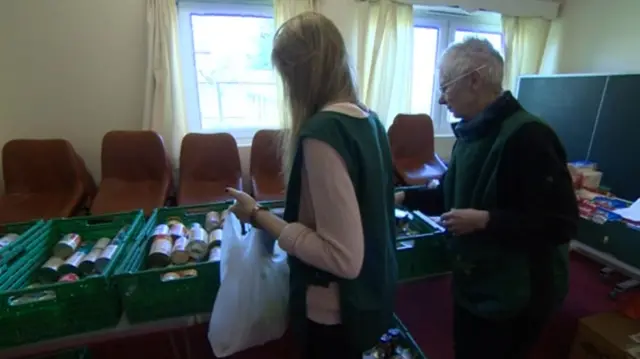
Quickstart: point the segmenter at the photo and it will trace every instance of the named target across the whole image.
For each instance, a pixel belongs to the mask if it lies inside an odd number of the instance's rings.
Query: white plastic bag
[[[216,357],[226,357],[238,352],[282,337],[286,329],[289,288],[289,270],[284,252],[276,246],[273,256],[267,252],[264,241],[269,241],[270,237],[266,232],[252,228],[243,237],[240,222],[235,215],[229,214],[224,222],[221,249],[221,283],[211,316],[208,335],[209,342]]]

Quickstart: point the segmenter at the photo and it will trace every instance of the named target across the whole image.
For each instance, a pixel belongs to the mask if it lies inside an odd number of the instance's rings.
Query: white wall
[[[97,180],[100,175],[100,145],[103,134],[112,129],[140,129],[144,94],[145,52],[145,0],[0,0],[0,125],[0,146],[11,138],[38,137],[60,137],[69,139],[84,159]],[[561,19],[557,21],[558,45],[557,70],[563,72],[640,71],[640,44],[636,18],[640,11],[640,0],[568,0]],[[343,33],[350,48],[355,45],[357,30],[354,22],[356,5],[352,0],[324,0],[322,11],[334,20]],[[437,138],[436,149],[444,158],[449,156],[452,140]],[[248,167],[249,149],[240,150],[244,169]]]
[[[558,43],[559,50],[557,62],[557,71],[563,73],[640,72],[640,28],[638,24],[640,20],[640,0],[566,0],[561,12],[561,17],[555,25],[560,27]]]
[[[0,146],[12,138],[39,137],[67,138],[82,156],[93,174],[99,176],[101,139],[106,132],[113,129],[141,129],[143,108],[145,63],[145,1],[139,0],[1,0],[0,5],[0,124]]]

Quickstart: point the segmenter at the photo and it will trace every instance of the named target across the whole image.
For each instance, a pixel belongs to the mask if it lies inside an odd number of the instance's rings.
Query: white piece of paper
[[[613,212],[623,217],[624,219],[635,222],[639,222],[640,220],[640,199],[638,199],[630,206],[629,207],[616,210]]]

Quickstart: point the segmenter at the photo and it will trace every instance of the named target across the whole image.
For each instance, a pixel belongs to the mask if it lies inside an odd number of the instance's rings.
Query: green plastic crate
[[[108,279],[131,245],[144,223],[142,210],[124,213],[53,220],[44,225],[43,229],[35,240],[39,242],[30,252],[12,265],[13,273],[9,290],[0,294],[0,328],[6,329],[0,337],[0,348],[35,342],[42,340],[96,330],[116,325],[121,317],[121,313],[117,292]],[[112,238],[125,226],[129,226],[124,241],[125,245],[119,247],[103,274],[87,276],[73,283],[56,283],[39,286],[35,288],[27,288],[34,278],[34,274],[51,256],[53,247],[66,233],[78,233],[86,242],[92,242],[104,237]],[[19,304],[13,301],[17,298],[46,294],[53,298]]]
[[[133,323],[151,321],[166,318],[198,314],[211,311],[216,297],[220,282],[220,262],[203,262],[163,268],[147,268],[146,262],[152,241],[150,237],[157,225],[166,222],[168,218],[179,218],[187,226],[194,223],[204,224],[207,213],[211,211],[223,211],[230,206],[232,202],[219,202],[210,204],[156,209],[149,218],[135,248],[129,254],[118,270],[115,279],[128,320]],[[197,272],[197,276],[181,278],[169,281],[162,281],[161,277],[166,273],[181,271],[194,268]]]
[[[394,323],[395,327],[401,331],[403,339],[403,345],[409,348],[413,354],[412,359],[428,359],[423,352],[402,322],[394,313]]]
[[[450,269],[443,228],[428,217],[418,212],[410,212],[413,218],[409,223],[409,227],[415,234],[407,235],[401,234],[397,236],[396,241],[397,258],[399,273],[399,280],[404,281],[419,279],[448,272]],[[284,208],[284,201],[264,201],[259,204],[265,208],[274,209]]]
[[[91,351],[87,348],[81,348],[79,349],[72,349],[66,350],[52,354],[48,354],[44,356],[40,357],[32,358],[35,359],[91,359]]]
[[[444,273],[450,271],[448,252],[446,246],[445,230],[439,225],[428,217],[418,211],[410,213],[414,216],[409,223],[409,227],[417,234],[409,235],[405,235],[399,234],[396,239],[396,255],[399,273],[399,281],[405,281],[414,280]]]
[[[12,273],[9,269],[13,263],[30,250],[38,243],[34,240],[43,229],[45,222],[41,220],[34,221],[0,225],[0,237],[6,234],[13,233],[20,235],[15,241],[0,250],[0,291],[6,290],[9,285],[9,278]]]

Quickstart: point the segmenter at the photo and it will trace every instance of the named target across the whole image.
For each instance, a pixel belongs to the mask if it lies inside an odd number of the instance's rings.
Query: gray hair
[[[458,77],[467,75],[472,72],[477,71],[486,84],[496,90],[502,90],[502,84],[504,73],[504,61],[501,55],[492,45],[488,40],[474,37],[468,37],[464,41],[450,45],[440,59],[440,70],[449,77],[446,81],[450,81]]]

